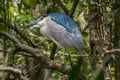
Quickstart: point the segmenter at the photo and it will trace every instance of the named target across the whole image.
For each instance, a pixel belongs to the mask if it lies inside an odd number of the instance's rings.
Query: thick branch
[[[17,75],[20,79],[24,80],[28,80],[28,78],[23,75],[21,71],[21,70],[11,67],[2,67],[1,69],[0,67],[0,71],[3,71],[10,72]]]
[[[14,37],[13,36],[2,31],[0,31],[0,35],[4,36],[12,41],[14,45],[19,51],[23,51],[31,54],[36,58],[39,59],[40,62],[43,66],[45,68],[53,69],[63,73],[68,74],[71,70],[71,69],[70,65],[67,65],[59,62],[53,61],[46,57],[44,54],[40,53],[39,49],[33,48],[26,45],[22,44]]]
[[[2,31],[0,31],[0,35],[4,36],[8,38],[12,41],[13,41],[14,44],[20,44],[20,43],[15,37],[11,36],[8,34]]]

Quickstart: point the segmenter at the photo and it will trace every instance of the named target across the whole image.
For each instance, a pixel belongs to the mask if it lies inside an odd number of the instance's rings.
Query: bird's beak
[[[25,24],[25,27],[29,27],[33,26],[33,27],[37,26],[38,21],[32,21],[31,23]]]

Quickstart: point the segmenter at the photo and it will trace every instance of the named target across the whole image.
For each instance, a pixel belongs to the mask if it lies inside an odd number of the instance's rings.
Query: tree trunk
[[[88,19],[89,25],[89,29],[90,37],[89,42],[90,40],[90,46],[91,50],[90,57],[91,67],[92,65],[93,70],[95,70],[97,66],[97,61],[98,63],[100,52],[101,54],[100,49],[102,52],[101,48],[102,44],[101,36],[100,27],[100,21],[101,17],[100,14],[99,9],[98,9],[96,4],[90,4],[90,6],[89,11],[90,9],[89,17],[89,21]],[[90,7],[94,7],[94,9],[92,8]],[[93,2],[96,3],[98,2]]]
[[[115,18],[115,29],[114,40],[114,44],[115,48],[120,48],[120,0],[114,0],[116,1],[115,4],[114,8],[115,8],[114,16]],[[115,80],[120,80],[120,53],[115,53]]]
[[[104,47],[104,43],[103,36],[101,30],[101,26],[102,28],[101,23],[101,16],[100,7],[98,5],[100,4],[99,0],[95,1],[97,0],[93,0],[92,3],[90,0],[89,9],[90,13],[89,14],[88,20],[89,24],[88,23],[89,27],[90,39],[89,38],[90,44],[90,50],[91,48],[90,56],[89,56],[92,69],[94,73],[93,74],[92,79],[95,80],[104,80],[104,74],[103,67],[104,67],[101,61],[102,61],[102,56],[104,53],[103,49]],[[96,75],[96,71],[98,71],[100,69],[99,73]]]

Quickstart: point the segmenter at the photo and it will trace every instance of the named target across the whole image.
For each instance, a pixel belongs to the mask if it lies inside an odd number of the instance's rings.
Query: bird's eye
[[[44,19],[44,17],[40,17],[36,20],[39,21],[40,21]]]
[[[44,18],[42,17],[39,19],[42,20]]]
[[[44,19],[44,17],[40,17],[39,20],[40,21]]]

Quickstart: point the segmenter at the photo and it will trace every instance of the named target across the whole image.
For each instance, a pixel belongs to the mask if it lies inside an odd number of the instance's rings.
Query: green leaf
[[[107,6],[106,9],[108,12],[111,12],[111,8]]]
[[[88,32],[82,32],[83,36],[88,37]]]
[[[73,69],[71,70],[68,80],[76,80],[79,74],[80,72],[81,74],[81,67],[83,63],[82,62],[82,58],[80,57],[77,62],[77,65],[73,65]]]
[[[101,67],[98,67],[98,68],[94,73],[91,79],[92,80],[104,80],[104,74],[103,67],[99,66]]]
[[[34,8],[36,6],[37,2],[37,0],[23,0],[24,3],[28,6],[32,8]]]
[[[6,31],[7,30],[7,26],[5,24],[1,23],[0,24],[0,31]]]

